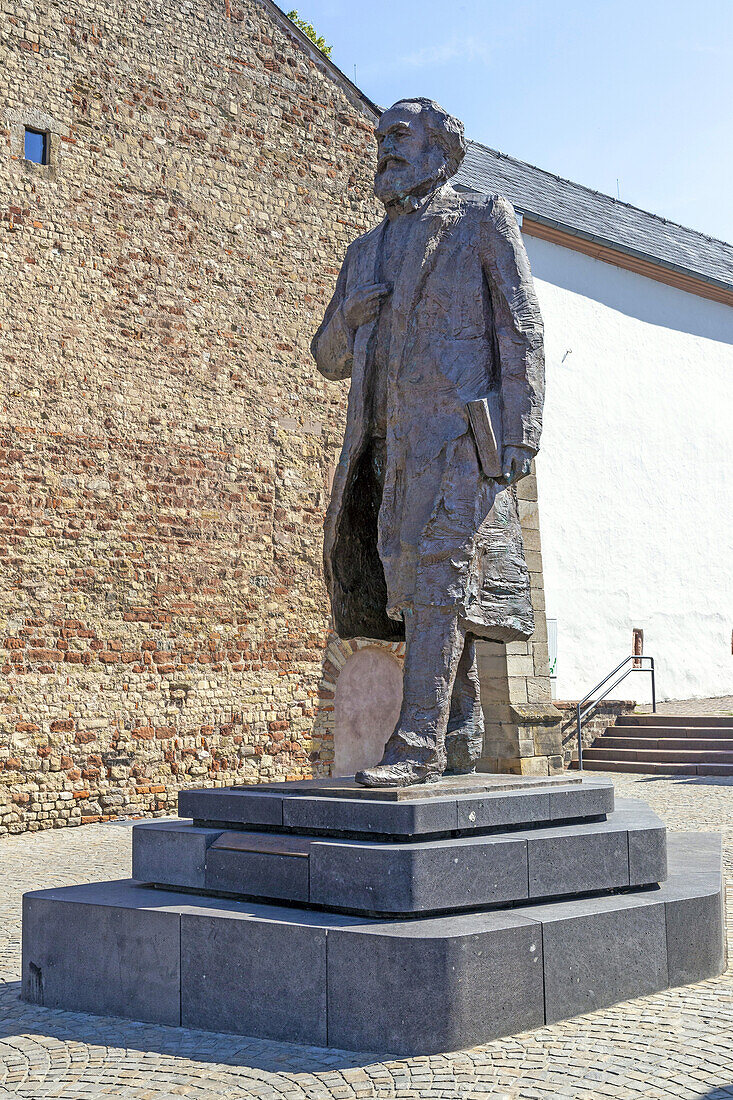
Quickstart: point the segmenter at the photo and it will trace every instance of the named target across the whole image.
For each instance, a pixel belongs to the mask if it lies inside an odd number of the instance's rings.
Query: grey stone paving
[[[685,716],[695,715],[720,716],[733,716],[733,696],[724,696],[702,699],[675,700],[657,703],[657,713],[664,715]],[[648,714],[652,712],[651,704],[643,704],[636,707],[636,712]]]
[[[126,824],[111,823],[3,839],[0,849],[0,1097],[76,1100],[116,1097],[126,1100],[240,1100],[244,1098],[302,1100],[355,1100],[359,1098],[419,1098],[423,1100],[550,1100],[594,1100],[598,1098],[717,1100],[733,1097],[733,970],[714,980],[638,1000],[454,1055],[383,1061],[376,1055],[335,1052],[217,1034],[167,1028],[27,1006],[18,1000],[21,895],[24,890],[129,875],[131,831]],[[733,778],[666,778],[614,775],[618,794],[645,798],[672,829],[724,829],[729,890],[729,953],[733,943]]]

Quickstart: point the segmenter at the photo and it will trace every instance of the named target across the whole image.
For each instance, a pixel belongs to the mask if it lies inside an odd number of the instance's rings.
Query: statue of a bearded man
[[[529,579],[520,530],[515,482],[527,474],[539,444],[544,388],[543,327],[527,258],[512,206],[504,198],[457,192],[448,183],[464,157],[463,125],[432,101],[420,98],[399,101],[382,115],[376,131],[378,161],[374,192],[387,211],[382,223],[349,245],[332,299],[311,347],[320,372],[331,381],[351,378],[345,439],[325,524],[325,568],[336,632],[343,638],[405,639],[404,690],[400,716],[379,764],[356,774],[357,782],[372,787],[415,784],[474,770],[482,749],[483,727],[476,654],[477,637],[504,642],[529,638],[534,628]]]

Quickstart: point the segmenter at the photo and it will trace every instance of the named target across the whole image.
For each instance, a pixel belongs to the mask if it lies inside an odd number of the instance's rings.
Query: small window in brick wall
[[[26,160],[35,163],[45,165],[49,163],[49,137],[47,133],[26,127],[25,132],[24,156]]]

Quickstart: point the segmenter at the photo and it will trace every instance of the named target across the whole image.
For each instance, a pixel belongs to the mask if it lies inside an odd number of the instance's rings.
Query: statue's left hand
[[[514,445],[503,447],[502,470],[502,481],[507,487],[529,474],[534,453],[530,448]]]

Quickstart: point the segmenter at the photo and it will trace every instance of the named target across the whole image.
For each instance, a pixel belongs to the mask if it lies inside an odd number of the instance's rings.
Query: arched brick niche
[[[397,721],[402,699],[402,662],[405,646],[401,643],[392,645],[362,639],[346,643],[338,642],[342,663],[335,683],[334,700],[334,757],[332,775],[351,775],[360,768],[378,763],[383,748]]]
[[[551,704],[545,615],[537,598],[535,607],[536,631],[530,642],[497,643],[481,640],[477,647],[485,727],[484,749],[478,771],[541,775],[554,774],[562,770],[563,762],[559,728],[562,716]],[[402,695],[402,666],[405,643],[390,644],[368,639],[343,641],[332,634],[327,647],[319,691],[319,715],[318,736],[313,741],[332,776],[344,776],[377,762],[398,718]]]

